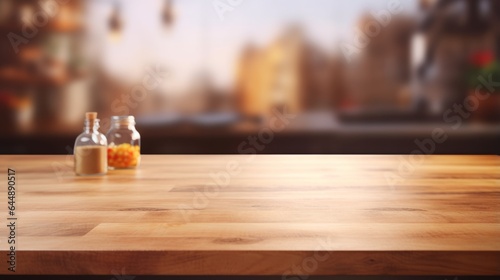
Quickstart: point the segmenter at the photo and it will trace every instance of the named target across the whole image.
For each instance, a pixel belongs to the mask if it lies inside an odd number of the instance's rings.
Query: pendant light
[[[161,15],[162,22],[165,27],[169,27],[173,24],[174,18],[174,14],[173,9],[172,0],[165,0],[165,3],[162,10]]]
[[[108,22],[109,29],[110,33],[110,37],[113,39],[118,39],[120,36],[122,31],[123,25],[122,20],[120,17],[120,7],[118,3],[119,2],[115,2],[114,6],[109,19]]]

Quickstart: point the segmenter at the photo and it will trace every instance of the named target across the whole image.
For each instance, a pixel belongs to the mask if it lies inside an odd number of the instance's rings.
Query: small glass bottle
[[[75,173],[82,176],[99,175],[103,175],[107,173],[107,140],[105,136],[98,131],[99,127],[99,119],[97,119],[97,113],[93,112],[87,112],[84,124],[84,132],[78,136],[75,142],[74,151],[74,161]]]
[[[140,163],[140,135],[135,126],[135,118],[132,116],[113,116],[111,119],[111,123],[110,128],[106,135],[109,142],[107,156],[108,154],[108,167],[111,169],[125,169],[136,168]]]

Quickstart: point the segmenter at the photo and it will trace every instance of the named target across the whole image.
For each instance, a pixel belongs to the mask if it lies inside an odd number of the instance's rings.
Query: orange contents
[[[115,146],[108,146],[108,166],[116,168],[128,168],[135,167],[139,164],[140,150],[140,146],[137,145],[133,146],[127,143],[126,143]]]

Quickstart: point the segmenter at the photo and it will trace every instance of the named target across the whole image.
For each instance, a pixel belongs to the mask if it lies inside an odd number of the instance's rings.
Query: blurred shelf
[[[31,73],[25,70],[13,67],[2,67],[0,70],[0,85],[5,86],[19,86],[23,87],[27,86],[40,87],[59,87],[64,85],[68,83],[72,80],[76,78],[76,76],[70,76],[69,74],[65,74],[50,76],[43,76],[39,74]]]
[[[74,34],[78,34],[84,32],[84,26],[80,24],[72,23],[61,23],[53,22],[43,26],[39,27],[35,27],[38,32],[45,33],[53,33]],[[0,33],[3,33],[7,34],[12,32],[22,37],[23,31],[23,25],[19,24],[2,24],[0,27]]]
[[[53,122],[48,122],[44,125],[38,124],[29,124],[28,128],[14,130],[10,130],[5,128],[0,125],[0,129],[7,132],[0,135],[0,139],[4,140],[7,139],[31,139],[35,140],[41,138],[54,139],[71,137],[75,137],[82,132],[82,125],[73,125],[65,123],[58,121],[51,121]]]

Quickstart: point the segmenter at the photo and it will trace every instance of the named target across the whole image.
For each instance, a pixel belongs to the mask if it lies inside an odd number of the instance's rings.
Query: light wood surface
[[[118,170],[101,177],[77,177],[72,173],[73,156],[0,156],[0,165],[6,187],[6,167],[15,169],[17,178],[17,274],[113,274],[124,270],[129,275],[155,274],[174,275],[282,275],[290,278],[292,274],[319,275],[337,274],[347,275],[485,275],[500,274],[500,160],[498,156],[426,156],[422,162],[411,166],[412,172],[404,173],[408,156],[261,155],[253,157],[245,155],[197,155],[151,156],[145,155],[138,170]],[[218,187],[211,174],[219,173],[238,163],[239,171]],[[7,217],[7,189],[2,186],[0,201],[4,222]],[[7,252],[7,228],[3,225],[0,229],[2,255]],[[398,174],[399,180],[392,184],[387,179],[388,174]],[[9,273],[5,267],[1,273]]]

